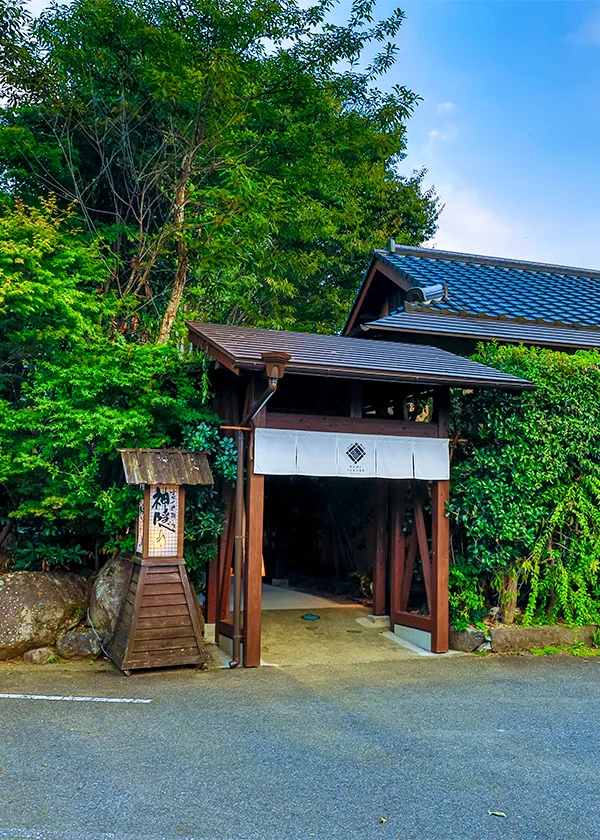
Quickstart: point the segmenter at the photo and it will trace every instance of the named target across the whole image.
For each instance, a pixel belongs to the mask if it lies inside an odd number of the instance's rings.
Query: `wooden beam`
[[[408,539],[408,547],[405,565],[400,592],[400,612],[407,611],[408,606],[417,550],[417,538],[416,531],[413,529]]]
[[[450,393],[449,388],[444,388],[436,391],[434,398],[434,420],[438,425],[438,436],[441,438],[447,438],[449,435],[449,427],[451,410]]]
[[[426,489],[422,482],[412,482],[413,506],[415,525],[422,568],[428,604],[430,612],[432,612],[432,580],[431,561],[424,517],[424,497]]]
[[[353,418],[362,418],[363,400],[363,382],[359,380],[352,380],[351,384],[350,403],[350,416]]]
[[[449,500],[449,481],[432,481],[432,597],[430,605],[430,612],[432,619],[432,629],[431,650],[436,653],[443,653],[448,651],[449,619],[448,594],[449,564],[449,520],[446,514],[446,506]]]
[[[243,663],[245,667],[256,667],[260,665],[262,592],[263,538],[264,503],[264,475],[254,474],[254,434],[251,432],[251,441],[248,452],[247,507],[247,529],[246,558],[244,584],[244,632]],[[252,423],[256,427],[264,427],[266,419],[266,410],[262,409]]]
[[[231,557],[228,553],[228,545],[232,547],[230,531],[232,523],[232,495],[233,489],[231,483],[223,482],[221,486],[221,494],[225,508],[224,515],[224,526],[218,541],[218,548],[215,556],[209,563],[207,578],[207,593],[205,619],[206,623],[214,623],[220,620],[219,607],[221,603],[220,594],[222,588],[223,574],[222,570],[226,563],[227,556],[229,556],[231,566]]]
[[[272,412],[267,412],[266,423],[266,428],[359,434],[373,434],[395,436],[408,436],[434,438],[438,437],[438,423],[433,423],[378,419],[378,418],[299,414],[284,412]]]
[[[389,540],[390,605],[390,615],[392,623],[395,623],[393,615],[401,611],[400,599],[405,568],[405,537],[403,528],[405,518],[407,482],[395,480],[390,482]]]
[[[388,553],[387,536],[387,525],[389,505],[389,481],[378,478],[375,482],[375,514],[374,518],[375,540],[375,546],[373,564],[373,601],[372,612],[375,616],[387,614],[386,605],[387,579],[387,557]]]
[[[395,619],[395,623],[400,625],[422,630],[428,632],[432,632],[432,621],[431,616],[422,615],[415,613],[405,612],[403,611],[396,614]]]

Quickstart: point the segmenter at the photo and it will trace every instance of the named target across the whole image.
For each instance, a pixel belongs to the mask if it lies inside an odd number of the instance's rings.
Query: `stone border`
[[[595,626],[572,628],[562,625],[535,626],[499,625],[500,626],[483,631],[472,627],[460,632],[450,627],[450,648],[466,652],[473,652],[477,650],[490,650],[495,653],[504,653],[523,652],[550,646],[567,647],[580,643],[591,646],[597,629]]]

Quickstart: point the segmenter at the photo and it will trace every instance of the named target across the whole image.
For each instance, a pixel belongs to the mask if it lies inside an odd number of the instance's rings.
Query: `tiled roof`
[[[578,328],[540,324],[536,322],[512,319],[483,317],[464,317],[456,314],[399,311],[362,325],[362,331],[402,333],[409,335],[425,335],[435,344],[435,336],[464,338],[476,340],[492,340],[501,342],[530,344],[558,349],[589,349],[600,348],[600,330],[592,328]]]
[[[386,341],[318,334],[310,334],[195,322],[187,322],[190,340],[204,349],[232,371],[265,369],[264,352],[286,352],[290,357],[286,364],[286,372],[307,375],[416,383],[426,385],[449,385],[453,387],[495,387],[515,391],[530,390],[536,387],[530,382],[435,347]]]
[[[401,246],[396,246],[395,253],[377,252],[376,257],[415,286],[424,287],[442,283],[447,286],[447,295],[444,300],[430,303],[427,310],[441,314],[445,312],[496,317],[500,316],[576,326],[600,326],[600,271],[542,264]]]

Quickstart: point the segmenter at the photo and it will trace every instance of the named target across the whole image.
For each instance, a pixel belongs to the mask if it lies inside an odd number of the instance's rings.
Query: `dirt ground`
[[[301,619],[308,610],[269,610],[262,613],[262,658],[265,663],[283,666],[316,665],[338,665],[374,662],[396,661],[419,658],[417,654],[384,637],[381,630],[367,628],[358,623],[356,619],[368,616],[368,609],[358,606],[357,607],[328,608],[311,611],[320,616],[319,620],[309,621]]]

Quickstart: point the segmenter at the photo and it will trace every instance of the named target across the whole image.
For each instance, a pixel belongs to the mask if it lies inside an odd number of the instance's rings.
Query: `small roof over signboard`
[[[264,352],[282,351],[290,356],[285,367],[287,373],[365,380],[414,383],[429,386],[444,386],[470,388],[499,388],[514,391],[533,390],[535,386],[531,382],[435,347],[394,342],[318,334],[311,334],[194,322],[187,324],[191,342],[200,346],[227,368],[237,374],[243,369],[260,371],[265,369]]]
[[[167,449],[120,449],[121,456],[127,484],[139,484],[202,485],[213,484],[213,476],[205,453],[185,450]]]

